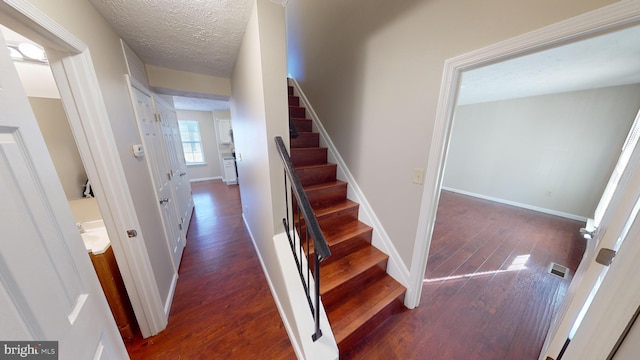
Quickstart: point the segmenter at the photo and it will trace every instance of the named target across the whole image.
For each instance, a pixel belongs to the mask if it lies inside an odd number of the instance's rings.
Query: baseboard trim
[[[189,179],[190,183],[197,182],[207,181],[214,180],[221,180],[224,178],[221,176],[217,176],[215,177],[209,177],[203,178]]]
[[[305,95],[297,81],[289,74],[289,80],[290,80],[303,105],[308,112],[314,127],[320,134],[322,144],[328,147],[329,160],[336,163],[338,167],[338,178],[349,183],[347,197],[351,200],[360,203],[359,220],[368,225],[374,228],[372,242],[374,246],[389,256],[387,271],[389,275],[404,286],[408,288],[409,282],[409,270],[402,260],[397,250],[361,189],[331,139],[309,101]]]
[[[175,292],[176,287],[177,285],[177,281],[179,276],[178,272],[175,272],[173,276],[169,291],[164,307],[164,312],[167,318],[168,319]]]
[[[466,191],[447,187],[444,186],[440,189],[486,200],[504,204],[526,209],[538,212],[557,216],[569,219],[586,222],[587,221],[587,217],[580,216],[549,209],[539,207],[535,206],[489,196]]]
[[[259,260],[270,290],[279,313],[293,348],[297,358],[300,359],[304,359],[304,354],[303,350],[296,340],[292,326],[282,307],[281,302],[276,291],[269,273],[266,267],[250,227],[243,212],[242,217],[243,221],[251,240]]]

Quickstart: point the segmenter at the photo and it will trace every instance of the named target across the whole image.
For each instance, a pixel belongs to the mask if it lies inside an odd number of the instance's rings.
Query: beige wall
[[[182,71],[151,65],[145,65],[150,85],[152,89],[161,93],[176,94],[198,94],[198,96],[209,95],[216,98],[223,98],[227,99],[231,94],[231,84],[230,79],[195,73]]]
[[[39,126],[61,182],[66,196],[69,200],[82,198],[84,185],[87,179],[87,176],[70,127],[60,99],[40,98],[30,97],[29,100]]]
[[[125,77],[126,65],[118,35],[93,7],[88,0],[62,0],[58,1],[42,0],[30,0],[29,2],[83,42],[89,48],[120,156],[141,228],[162,301],[167,299],[174,272],[169,251],[165,240],[159,211],[156,210],[156,202],[153,188],[145,160],[133,158],[130,145],[141,144]]]
[[[569,0],[561,2],[550,0],[519,2],[500,0],[474,1],[455,0],[407,1],[358,0],[352,1],[327,0],[323,1],[291,1],[287,6],[288,71],[297,79],[401,256],[407,266],[411,264],[423,187],[412,183],[413,168],[426,168],[444,62],[450,58],[536,29],[614,2],[610,0]]]
[[[231,113],[235,138],[236,152],[243,160],[238,162],[239,181],[244,217],[260,255],[274,291],[279,295],[279,303],[287,318],[292,319],[292,309],[287,297],[282,295],[286,290],[273,243],[273,236],[284,231],[281,220],[284,216],[284,181],[281,161],[278,156],[273,137],[280,136],[287,140],[288,133],[285,32],[284,25],[284,8],[268,0],[258,0],[252,11],[231,79],[233,92],[231,103]]]
[[[206,164],[200,165],[188,165],[187,170],[190,181],[202,180],[222,177],[222,173],[219,156],[217,136],[217,130],[213,112],[209,111],[200,111],[176,110],[178,120],[193,120],[198,121],[202,139],[203,152]]]
[[[640,107],[640,85],[621,86],[460,106],[456,109],[443,186],[580,217],[591,218],[617,160],[624,141]]]

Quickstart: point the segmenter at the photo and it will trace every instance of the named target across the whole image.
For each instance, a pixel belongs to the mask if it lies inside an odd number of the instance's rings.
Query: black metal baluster
[[[320,262],[328,257],[331,253],[318,224],[308,199],[300,181],[295,173],[292,162],[281,138],[275,137],[276,144],[284,165],[286,217],[283,222],[302,284],[305,290],[308,303],[314,319],[315,328],[311,338],[315,341],[323,335],[320,326]],[[311,298],[311,291],[310,284],[312,274],[315,278],[314,299]],[[307,263],[306,280],[302,265],[303,253],[306,249],[305,259]],[[304,238],[305,243],[303,246],[302,223],[303,217],[305,221]],[[314,243],[314,257],[310,256],[311,243],[312,239]],[[312,272],[310,262],[313,257],[314,269]],[[295,212],[293,204],[295,195],[296,203]],[[295,220],[297,211],[297,226]],[[291,197],[287,194],[290,189]],[[291,183],[289,188],[287,180]]]

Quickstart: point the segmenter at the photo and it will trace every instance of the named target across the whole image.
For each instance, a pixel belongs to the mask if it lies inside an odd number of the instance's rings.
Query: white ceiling
[[[145,63],[174,69],[223,77],[230,77],[251,10],[253,0],[91,0],[91,2],[125,41],[142,59]]]
[[[620,85],[640,83],[640,25],[607,34],[505,61],[463,73],[459,95],[458,104],[467,104],[573,91]]]

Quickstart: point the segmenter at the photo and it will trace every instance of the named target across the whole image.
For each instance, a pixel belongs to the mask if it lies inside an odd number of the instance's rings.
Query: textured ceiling
[[[230,77],[251,10],[252,0],[91,0],[91,2],[125,41],[142,59],[144,63],[180,70],[224,77]]]
[[[461,88],[457,104],[467,104],[565,92],[620,85],[640,83],[640,25],[621,30],[513,59],[462,73]]]

